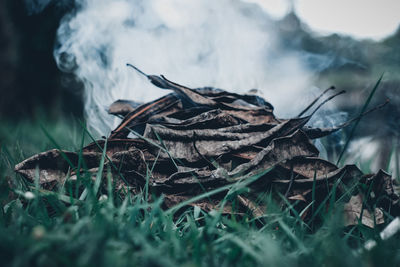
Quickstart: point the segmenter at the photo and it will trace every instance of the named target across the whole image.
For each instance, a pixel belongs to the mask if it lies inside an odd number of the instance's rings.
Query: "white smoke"
[[[309,84],[311,75],[302,64],[298,55],[280,50],[277,43],[277,37],[272,20],[257,4],[246,3],[238,0],[77,0],[78,10],[64,18],[58,32],[58,44],[55,50],[55,57],[60,68],[65,71],[74,72],[85,84],[85,110],[88,123],[92,129],[103,135],[107,134],[120,121],[107,114],[106,109],[116,99],[131,99],[137,101],[150,101],[169,92],[155,87],[131,69],[126,67],[126,63],[132,63],[148,74],[164,74],[167,78],[190,87],[212,86],[242,93],[254,88],[260,89],[266,99],[274,105],[278,115],[283,116],[296,115],[309,99],[304,97],[304,93]]]

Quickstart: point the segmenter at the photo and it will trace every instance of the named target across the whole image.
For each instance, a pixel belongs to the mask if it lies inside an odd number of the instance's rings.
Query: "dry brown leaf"
[[[344,208],[345,226],[358,225],[360,218],[362,213],[361,223],[366,226],[373,228],[377,225],[385,223],[382,210],[375,208],[373,215],[372,213],[364,208],[363,210],[363,197],[359,194],[355,196],[352,196],[349,202],[345,204]]]
[[[240,208],[239,213],[248,210],[256,217],[262,216],[266,208],[252,201],[267,191],[278,192],[292,201],[297,201],[300,208],[305,208],[314,200],[316,206],[320,205],[335,184],[337,184],[337,197],[343,196],[350,183],[356,181],[373,190],[367,201],[368,207],[376,206],[375,215],[377,224],[383,223],[382,209],[394,216],[400,214],[400,200],[398,194],[394,191],[391,176],[381,170],[375,175],[362,176],[361,171],[355,165],[349,165],[339,168],[334,164],[317,157],[319,152],[309,139],[321,137],[347,126],[350,121],[336,127],[324,129],[313,128],[306,126],[312,116],[281,119],[275,117],[272,105],[259,96],[247,94],[242,95],[208,87],[192,89],[168,80],[162,76],[148,75],[132,66],[158,87],[174,91],[156,100],[139,105],[130,100],[118,100],[109,107],[109,113],[125,117],[107,140],[99,140],[83,148],[82,155],[84,163],[79,171],[91,174],[93,180],[97,173],[103,149],[107,147],[103,178],[111,171],[113,183],[117,185],[116,190],[128,190],[134,193],[142,192],[147,177],[150,195],[164,195],[164,207],[169,208],[202,193],[263,173],[261,178],[249,185],[250,197],[241,195],[237,197]],[[71,181],[76,180],[79,153],[65,151],[51,150],[31,157],[16,165],[15,170],[33,182],[37,172],[41,186],[52,189],[69,175]],[[346,225],[354,225],[361,215],[361,194],[366,192],[361,192],[356,196],[352,197],[345,207]],[[217,210],[226,193],[222,192],[209,198],[189,204],[207,211]],[[363,210],[361,223],[373,228],[373,215],[367,210]],[[232,214],[232,207],[229,202],[223,209],[223,213]],[[313,101],[301,114],[305,114],[318,101]],[[323,104],[343,92],[340,92],[323,100]],[[127,138],[132,130],[138,138]],[[107,180],[103,179],[101,189],[106,189]],[[311,211],[307,209],[302,218],[310,215]],[[317,100],[333,88],[325,90]],[[321,104],[310,113],[318,110]]]

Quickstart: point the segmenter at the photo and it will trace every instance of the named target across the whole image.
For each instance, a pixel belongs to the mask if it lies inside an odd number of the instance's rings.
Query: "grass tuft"
[[[0,241],[1,266],[178,266],[356,266],[377,266],[384,262],[388,266],[400,266],[400,233],[387,240],[380,240],[379,231],[384,225],[372,230],[360,224],[344,228],[341,207],[358,184],[347,187],[349,194],[339,199],[335,196],[338,185],[347,188],[339,180],[319,206],[315,202],[315,180],[312,195],[313,201],[299,213],[295,208],[298,203],[289,203],[283,195],[278,200],[268,191],[256,202],[266,208],[265,215],[254,219],[251,214],[227,217],[222,215],[222,209],[227,200],[247,192],[246,187],[263,175],[261,174],[239,180],[234,184],[204,193],[168,210],[162,209],[162,197],[151,196],[145,187],[144,192],[134,195],[128,192],[124,198],[119,197],[115,185],[112,169],[118,170],[117,165],[102,169],[107,158],[104,145],[99,171],[94,182],[86,169],[81,156],[78,162],[78,180],[85,189],[85,195],[66,184],[64,188],[56,192],[43,190],[35,183],[30,183],[12,171],[14,164],[23,158],[27,152],[20,150],[29,140],[21,139],[21,135],[14,135],[0,146]],[[31,152],[38,152],[55,146],[59,149],[70,146],[70,141],[64,137],[67,131],[76,131],[71,135],[76,137],[74,150],[82,152],[86,137],[92,138],[85,127],[68,128],[69,122],[65,122],[64,131],[59,132],[47,124],[42,127],[48,129],[47,133],[28,125],[20,126],[31,133]],[[208,213],[198,208],[181,209],[196,201],[222,192],[226,196],[219,209]],[[371,251],[363,249],[365,242],[371,239],[378,243]],[[106,190],[100,191],[101,177],[106,171]],[[306,220],[302,219],[305,213],[312,213]],[[154,166],[149,166],[148,171],[149,177]]]

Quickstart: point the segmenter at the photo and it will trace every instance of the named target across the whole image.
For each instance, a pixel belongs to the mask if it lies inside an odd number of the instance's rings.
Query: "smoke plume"
[[[168,93],[152,85],[143,77],[126,67],[126,63],[132,63],[148,74],[163,74],[169,79],[190,87],[212,86],[236,92],[243,93],[253,88],[257,88],[263,92],[263,96],[274,105],[279,116],[295,115],[309,100],[305,95],[305,89],[309,87],[311,74],[303,64],[298,54],[280,49],[277,41],[278,37],[273,21],[257,4],[233,0],[113,0],[77,0],[77,9],[64,18],[58,31],[58,39],[54,53],[59,67],[65,71],[74,73],[85,84],[85,112],[90,128],[103,135],[107,134],[119,121],[106,113],[106,107],[117,99],[131,99],[137,101],[148,101]]]

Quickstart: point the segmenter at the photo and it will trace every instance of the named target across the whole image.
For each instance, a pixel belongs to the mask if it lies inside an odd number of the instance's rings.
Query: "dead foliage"
[[[150,197],[163,194],[165,208],[171,208],[196,196],[221,188],[225,189],[188,203],[207,211],[219,209],[226,214],[232,214],[233,204],[238,215],[247,213],[261,218],[268,208],[263,204],[261,195],[271,191],[278,201],[282,201],[282,196],[298,210],[302,211],[302,219],[313,217],[311,206],[326,205],[327,209],[334,202],[325,200],[343,198],[348,200],[344,207],[346,225],[357,224],[359,220],[367,226],[383,223],[383,211],[395,215],[399,214],[399,196],[394,192],[391,177],[382,170],[375,175],[364,175],[355,165],[348,165],[341,168],[332,163],[318,157],[319,152],[310,139],[323,137],[348,125],[351,121],[336,127],[323,129],[310,127],[306,125],[321,105],[343,92],[332,95],[315,108],[317,101],[335,88],[328,88],[298,116],[291,119],[280,119],[273,114],[273,106],[260,96],[253,94],[237,94],[209,87],[192,89],[170,81],[163,76],[147,75],[137,69],[155,85],[173,92],[151,102],[142,104],[127,100],[118,100],[110,106],[109,113],[122,117],[122,121],[106,140],[100,140],[88,145],[78,152],[52,150],[38,154],[16,165],[15,170],[33,182],[38,175],[40,185],[46,189],[53,190],[58,186],[69,181],[76,181],[81,174],[88,171],[94,180],[99,170],[103,172],[103,189],[106,193],[106,177],[110,173],[117,190],[130,190],[135,193],[143,192],[146,186]],[[234,197],[226,198],[229,186],[252,178],[244,191],[237,192]],[[104,166],[99,166],[104,147],[106,149]]]

